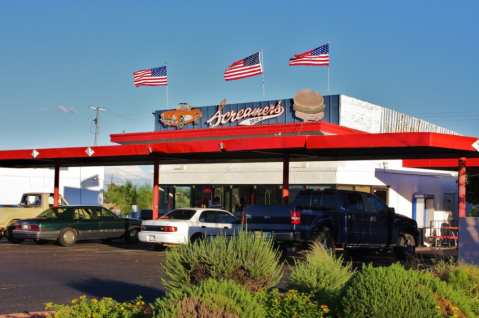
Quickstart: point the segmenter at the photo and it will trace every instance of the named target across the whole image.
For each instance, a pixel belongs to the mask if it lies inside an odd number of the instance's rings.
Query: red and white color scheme
[[[134,79],[134,83],[136,87],[143,86],[167,86],[167,72],[166,66],[161,67],[157,68],[142,70],[133,73]]]
[[[224,74],[224,79],[227,81],[236,80],[253,76],[259,75],[263,73],[261,62],[261,57],[260,55],[261,51],[238,61],[228,66]]]
[[[324,45],[304,53],[296,55],[290,59],[289,64],[291,66],[297,66],[301,65],[306,66],[329,66],[329,44]]]

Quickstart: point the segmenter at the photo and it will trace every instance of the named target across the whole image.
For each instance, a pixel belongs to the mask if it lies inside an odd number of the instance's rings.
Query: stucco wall
[[[381,129],[382,107],[344,95],[340,95],[339,114],[340,112],[339,121],[339,125],[371,133],[380,133]]]
[[[104,167],[70,167],[70,168],[60,168],[60,186],[59,191],[67,200],[71,204],[103,204],[103,191]],[[25,192],[54,192],[54,169],[18,169],[0,168],[0,203],[5,204],[18,204],[22,194]]]

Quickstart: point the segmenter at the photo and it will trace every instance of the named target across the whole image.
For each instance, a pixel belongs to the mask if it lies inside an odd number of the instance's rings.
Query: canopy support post
[[[159,215],[159,170],[160,158],[155,157],[154,159],[154,163],[153,184],[153,208],[152,206],[153,213],[153,217],[152,215],[153,220],[158,219]]]
[[[288,154],[284,154],[283,157],[283,179],[282,200],[282,204],[288,204],[289,196],[289,171],[290,155]]]

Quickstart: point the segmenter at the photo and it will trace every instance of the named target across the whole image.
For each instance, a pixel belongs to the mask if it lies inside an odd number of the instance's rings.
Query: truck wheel
[[[138,229],[139,231],[138,227],[134,227],[127,231],[125,238],[126,242],[131,244],[138,243],[139,239],[138,238]]]
[[[334,254],[335,253],[335,249],[334,240],[331,235],[329,231],[324,231],[326,232],[322,232],[318,233],[314,242],[324,247],[328,253]]]
[[[180,117],[179,119],[178,126],[177,124],[178,129],[183,129],[184,125],[185,125],[184,118],[185,117]]]
[[[13,231],[15,228],[14,224],[13,226],[8,226],[6,236],[9,242],[13,244],[19,244],[23,242],[25,240],[22,238],[15,238],[13,235]]]
[[[401,234],[398,239],[397,242],[395,249],[395,252],[397,256],[400,260],[405,260],[410,256],[414,256],[415,254],[415,241],[412,235],[408,234]]]
[[[66,228],[64,229],[63,229],[58,239],[58,243],[62,246],[67,247],[74,245],[76,243],[78,236],[76,230],[72,228]]]

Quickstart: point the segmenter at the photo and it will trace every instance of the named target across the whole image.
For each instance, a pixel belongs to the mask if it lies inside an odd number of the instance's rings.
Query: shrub
[[[122,317],[129,318],[151,317],[151,309],[143,302],[141,296],[132,301],[120,303],[111,298],[105,297],[100,300],[94,299],[88,300],[86,296],[82,296],[77,299],[72,300],[72,305],[62,305],[50,303],[47,303],[46,310],[52,310],[56,311],[54,317],[69,318],[77,317],[112,318]]]
[[[162,270],[166,278],[161,279],[167,290],[172,291],[180,289],[184,287],[197,285],[203,281],[210,278],[218,280],[225,278],[231,279],[248,289],[252,291],[270,288],[276,285],[282,276],[282,272],[277,251],[273,247],[273,240],[261,237],[257,237],[242,230],[229,239],[223,234],[209,241],[203,240],[197,243],[180,246],[166,251],[166,258]]]
[[[293,317],[310,318],[317,318],[328,317],[330,310],[327,305],[318,305],[318,303],[312,299],[312,295],[294,290],[290,290],[286,293],[282,294],[281,295],[276,287],[269,292],[263,291],[257,293],[258,296],[266,309],[267,313],[265,317],[270,318],[289,318]]]
[[[287,289],[294,289],[300,292],[313,295],[318,303],[331,305],[347,281],[354,275],[355,271],[351,269],[351,262],[347,263],[346,266],[342,266],[343,261],[342,257],[337,258],[331,254],[322,246],[318,244],[313,244],[308,251],[304,261],[299,261],[295,260],[295,267],[292,268],[289,280],[287,284]]]
[[[407,270],[398,263],[386,267],[373,268],[371,264],[366,266],[347,283],[341,296],[341,317],[383,317],[387,313],[387,317],[422,317],[427,318],[438,317],[442,317],[442,313],[430,288],[423,285],[420,276],[425,274],[417,271]]]
[[[389,317],[478,317],[477,298],[464,297],[464,293],[436,277],[429,271],[421,271],[407,270],[397,262],[389,267],[372,268],[372,265],[366,266],[347,283],[341,296],[341,304],[344,317],[362,316],[360,317],[382,317],[386,311]]]
[[[206,318],[229,317],[262,318],[266,316],[266,311],[257,298],[254,293],[249,292],[246,288],[240,286],[231,280],[220,280],[208,279],[196,286],[187,287],[167,293],[165,297],[157,299],[152,307],[153,317],[164,318],[175,317]]]

